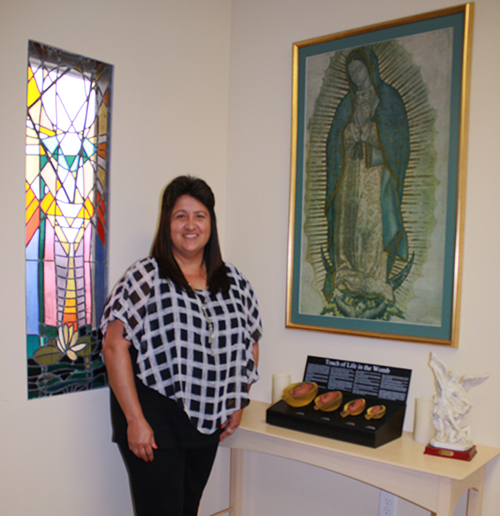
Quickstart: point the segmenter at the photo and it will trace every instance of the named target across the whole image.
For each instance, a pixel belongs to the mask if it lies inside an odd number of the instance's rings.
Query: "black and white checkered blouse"
[[[190,293],[176,285],[171,281],[160,278],[157,264],[154,258],[145,258],[131,266],[114,288],[106,305],[101,322],[101,331],[105,333],[109,322],[118,319],[124,323],[124,335],[138,351],[137,365],[139,372],[137,376],[147,386],[181,403],[192,424],[202,433],[210,434],[218,430],[229,415],[248,404],[248,386],[259,378],[253,354],[253,346],[261,336],[262,330],[257,301],[250,283],[231,264],[226,264],[231,284],[228,294],[219,293],[214,296],[207,290]]]

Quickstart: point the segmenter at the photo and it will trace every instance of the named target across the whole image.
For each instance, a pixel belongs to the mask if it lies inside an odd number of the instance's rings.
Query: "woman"
[[[159,225],[150,256],[132,265],[115,287],[104,310],[101,326],[104,337],[103,349],[111,391],[111,409],[114,434],[127,467],[137,516],[196,516],[201,496],[214,461],[218,443],[232,434],[239,425],[244,407],[249,403],[248,392],[250,386],[257,378],[258,340],[262,334],[257,302],[251,286],[235,267],[222,261],[218,238],[212,191],[203,180],[182,175],[173,180],[164,191]]]
[[[359,48],[349,54],[346,61],[346,71],[350,89],[337,108],[327,139],[327,188],[325,210],[328,223],[328,254],[323,257],[327,271],[323,291],[327,301],[335,304],[344,315],[351,317],[375,318],[383,316],[384,309],[394,303],[394,287],[389,278],[395,260],[408,261],[407,241],[401,210],[401,203],[410,150],[408,121],[404,102],[396,89],[380,79],[377,56],[371,48]]]

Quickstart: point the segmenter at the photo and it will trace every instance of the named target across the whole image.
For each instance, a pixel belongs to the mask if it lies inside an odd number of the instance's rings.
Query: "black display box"
[[[316,411],[313,402],[304,407],[296,408],[290,406],[282,399],[267,409],[266,416],[267,423],[278,426],[375,448],[400,437],[402,433],[407,397],[411,375],[411,370],[378,365],[315,357],[308,357],[304,377],[304,382],[314,382],[318,384],[318,395],[329,391],[340,390],[343,395],[343,401],[339,409],[332,412]],[[345,404],[357,398],[364,398],[366,402],[366,409],[375,405],[386,405],[387,412],[381,419],[365,419],[366,410],[358,416],[348,416],[344,418],[340,415]]]

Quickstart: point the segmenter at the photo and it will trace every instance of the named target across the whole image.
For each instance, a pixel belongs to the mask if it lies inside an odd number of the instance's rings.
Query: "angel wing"
[[[439,394],[442,392],[448,376],[448,371],[444,363],[440,361],[436,355],[432,351],[430,354],[429,365],[434,373]]]
[[[439,374],[443,376],[446,376],[448,372],[447,368],[443,362],[432,352],[431,351],[430,356],[429,364],[433,370],[434,370]]]
[[[487,373],[482,375],[476,376],[463,376],[460,382],[462,386],[467,392],[472,388],[482,384],[483,383],[489,378],[490,374],[491,373]]]

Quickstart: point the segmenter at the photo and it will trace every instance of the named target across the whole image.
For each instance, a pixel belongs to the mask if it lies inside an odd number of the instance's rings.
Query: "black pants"
[[[155,450],[153,462],[146,462],[138,458],[131,452],[126,444],[119,447],[128,470],[136,516],[197,516],[198,509],[202,494],[209,477],[216,455],[218,443],[209,446],[186,449],[180,448],[168,448]]]

